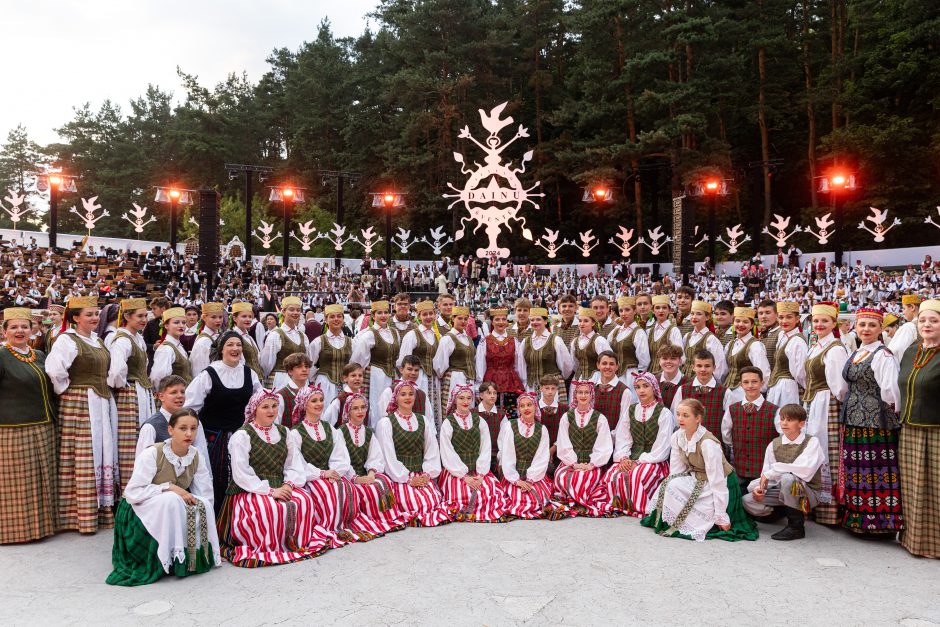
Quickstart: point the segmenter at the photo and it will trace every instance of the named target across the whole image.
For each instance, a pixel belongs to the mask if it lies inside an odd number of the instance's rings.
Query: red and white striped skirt
[[[305,488],[313,494],[315,502],[315,514],[318,524],[326,530],[334,533],[333,549],[350,542],[371,540],[387,531],[382,525],[374,523],[371,519],[361,513],[360,495],[351,481],[345,478],[334,481],[319,479],[308,483]]]
[[[461,478],[457,478],[444,469],[438,479],[444,503],[456,522],[505,522],[506,504],[505,494],[496,477],[491,473],[479,476],[482,481],[479,490],[472,490]]]
[[[421,526],[432,527],[451,522],[451,517],[443,501],[442,495],[436,484],[432,481],[422,488],[416,488],[406,483],[392,482],[393,490],[398,508],[407,524],[414,527]]]
[[[569,466],[561,466],[556,470],[554,478],[555,496],[564,504],[575,509],[581,514],[594,517],[604,515],[606,496],[606,489],[602,479],[603,471],[599,468],[586,471],[576,471],[573,465]]]
[[[656,492],[660,484],[669,475],[669,463],[666,461],[658,463],[638,463],[629,471],[622,471],[616,463],[608,469],[603,480],[607,493],[606,511],[611,514],[622,514],[638,517],[645,517],[648,501]]]
[[[525,519],[537,519],[542,518],[554,520],[577,515],[574,510],[552,499],[553,487],[548,477],[544,476],[541,480],[532,483],[533,490],[529,491],[521,489],[503,478],[501,485],[506,495],[507,506],[506,511],[507,516]]]
[[[358,497],[360,526],[368,528],[377,536],[404,528],[407,521],[397,506],[395,499],[392,480],[384,474],[376,473],[373,484],[358,484],[354,480],[351,482]]]
[[[334,534],[317,525],[317,505],[315,497],[305,489],[295,489],[288,501],[278,501],[270,496],[244,492],[227,496],[218,520],[223,555],[234,565],[250,568],[298,561],[314,557],[335,544]]]

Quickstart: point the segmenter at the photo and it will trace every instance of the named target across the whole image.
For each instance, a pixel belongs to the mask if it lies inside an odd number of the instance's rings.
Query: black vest
[[[210,367],[205,369],[212,382],[212,386],[199,413],[199,417],[206,431],[223,431],[234,432],[244,424],[244,412],[253,393],[250,367],[242,365],[244,382],[241,388],[228,388],[222,382],[214,368]]]

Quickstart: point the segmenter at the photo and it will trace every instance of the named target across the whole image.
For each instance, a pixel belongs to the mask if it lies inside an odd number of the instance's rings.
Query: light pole
[[[819,192],[829,194],[834,216],[834,263],[837,267],[842,265],[844,249],[843,229],[844,223],[844,213],[843,208],[846,192],[857,190],[857,183],[855,175],[838,169],[834,169],[820,179]]]
[[[60,173],[49,173],[51,174],[39,176],[37,188],[42,192],[47,186],[50,194],[49,207],[49,229],[48,233],[50,250],[56,248],[57,244],[58,220],[58,203],[61,192],[76,192],[75,177]]]
[[[704,178],[692,184],[689,191],[691,196],[701,198],[708,198],[707,212],[707,225],[708,243],[707,254],[712,268],[716,268],[716,251],[717,229],[716,216],[718,203],[721,197],[729,195],[729,179],[724,179],[719,175]]]
[[[283,208],[283,269],[286,271],[288,267],[290,255],[289,250],[290,226],[291,213],[295,199],[295,190],[291,187],[285,187],[281,189],[281,193]]]
[[[175,185],[156,187],[155,202],[168,204],[170,208],[170,232],[169,247],[175,255],[178,241],[178,233],[179,205],[185,205],[190,206],[194,203],[192,199],[194,190],[184,189]]]
[[[252,256],[252,234],[253,230],[252,219],[253,181],[254,174],[257,173],[259,182],[265,182],[269,176],[273,174],[273,168],[268,166],[251,165],[227,163],[224,166],[228,172],[229,180],[233,180],[238,177],[240,171],[245,173],[245,239],[244,243],[245,251],[245,257],[250,265]]]
[[[597,182],[588,186],[583,189],[582,202],[589,204],[596,204],[600,206],[606,204],[611,206],[615,201],[613,188],[605,182]],[[637,260],[642,262],[642,250],[639,250]]]
[[[392,213],[394,209],[405,207],[404,194],[403,193],[391,191],[386,191],[382,193],[373,193],[373,207],[382,207],[385,211],[385,257],[386,267],[390,267],[392,258]]]

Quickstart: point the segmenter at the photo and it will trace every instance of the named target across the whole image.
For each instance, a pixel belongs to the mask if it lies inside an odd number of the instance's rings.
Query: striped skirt
[[[842,520],[839,508],[839,501],[837,491],[841,481],[839,473],[840,467],[839,461],[841,453],[840,441],[841,437],[841,426],[839,418],[841,403],[832,395],[828,407],[828,457],[830,461],[828,465],[829,479],[828,483],[824,475],[823,490],[832,494],[831,499],[820,499],[823,501],[828,500],[832,502],[820,502],[814,510],[814,518],[817,523],[825,525],[838,525]]]
[[[506,522],[506,501],[504,492],[495,476],[491,473],[479,476],[482,481],[479,490],[472,490],[463,479],[452,475],[445,468],[438,479],[444,503],[455,521],[462,522]]]
[[[421,488],[416,488],[406,483],[391,482],[396,503],[404,521],[408,526],[417,527],[432,527],[451,522],[451,517],[443,501],[441,492],[433,481]]]
[[[901,429],[898,446],[903,513],[905,529],[900,533],[900,544],[911,553],[923,557],[940,558],[940,427],[923,427],[906,424]]]
[[[561,466],[556,470],[554,478],[555,497],[564,504],[577,510],[580,514],[595,517],[604,515],[607,490],[602,480],[604,472],[599,468],[586,471],[576,471],[573,466]]]
[[[0,544],[25,542],[39,539],[54,534],[58,523],[57,511],[55,425],[51,422],[43,424],[9,427],[0,427]]]
[[[842,430],[840,485],[841,502],[845,509],[841,526],[855,532],[893,534],[903,529],[903,523],[898,460],[898,432],[889,430],[844,426]]]
[[[117,449],[118,453],[117,466],[118,470],[117,475],[121,491],[125,488],[133,472],[139,426],[139,413],[137,392],[135,385],[131,384],[115,391],[115,397],[117,408]]]
[[[385,532],[383,529],[362,513],[359,501],[360,497],[352,482],[344,478],[335,481],[320,479],[309,482],[304,488],[314,495],[316,520],[320,526],[335,535],[332,544],[334,549],[351,542],[371,540]]]
[[[637,463],[630,471],[622,471],[616,463],[608,469],[604,476],[603,482],[608,493],[606,511],[611,514],[623,514],[636,517],[645,517],[649,501],[655,494],[663,480],[669,475],[669,463],[664,461],[659,463]]]
[[[359,518],[364,519],[360,525],[370,528],[376,536],[393,531],[400,530],[406,526],[406,520],[396,505],[392,480],[383,474],[377,473],[372,484],[361,484],[353,480],[352,484],[357,494],[359,507]]]
[[[315,496],[303,489],[295,489],[288,501],[279,501],[270,496],[244,492],[226,496],[218,520],[218,527],[222,555],[235,566],[251,568],[294,562],[315,557],[331,547],[334,535],[317,524]]]
[[[57,446],[59,453],[58,478],[58,509],[60,530],[76,530],[82,533],[94,533],[100,528],[112,528],[114,523],[112,503],[114,498],[116,480],[113,455],[115,444],[112,439],[111,424],[102,425],[103,437],[100,446],[107,450],[102,450],[100,463],[96,465],[94,440],[92,430],[87,387],[70,387],[60,397],[57,430]],[[103,505],[99,508],[99,496]]]
[[[559,502],[552,499],[553,486],[546,475],[541,480],[532,483],[532,490],[524,490],[503,479],[501,485],[506,495],[506,516],[524,519],[541,519],[556,520],[577,515],[577,512]]]

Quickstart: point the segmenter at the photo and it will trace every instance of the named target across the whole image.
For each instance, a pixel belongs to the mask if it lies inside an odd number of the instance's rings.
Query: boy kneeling
[[[787,526],[771,536],[776,540],[788,541],[805,537],[804,518],[819,502],[821,485],[821,468],[824,462],[823,454],[817,439],[803,432],[807,418],[806,410],[796,404],[787,404],[780,409],[780,424],[782,433],[767,446],[760,478],[752,481],[748,487],[749,493],[742,498],[745,509],[755,517],[766,519],[774,514],[774,507],[783,506],[787,517]]]

